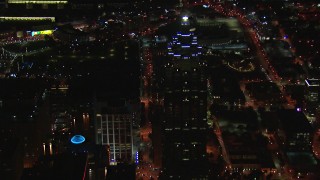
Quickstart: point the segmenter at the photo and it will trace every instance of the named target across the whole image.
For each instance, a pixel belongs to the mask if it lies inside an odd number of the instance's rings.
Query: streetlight
[[[46,154],[46,150],[45,146],[46,146],[44,142],[43,144],[43,151],[45,156]]]

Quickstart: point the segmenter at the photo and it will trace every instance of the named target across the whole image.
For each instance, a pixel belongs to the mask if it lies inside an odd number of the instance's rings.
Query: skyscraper
[[[312,117],[316,116],[315,115],[316,109],[319,105],[320,101],[320,95],[319,97],[320,89],[320,79],[306,79],[305,82],[305,107],[304,109],[306,113],[307,114]]]
[[[107,146],[109,158],[109,164],[115,164],[118,162],[133,162],[133,143],[132,130],[133,116],[126,107],[109,107],[107,108],[102,108],[96,116],[96,144],[104,145]]]
[[[184,17],[181,24],[182,31],[177,33],[177,35],[173,37],[173,41],[168,45],[169,53],[169,58],[172,54],[170,61],[165,65],[165,83],[164,106],[165,116],[162,124],[163,136],[163,172],[160,178],[163,179],[208,179],[208,174],[206,152],[206,144],[207,122],[206,114],[207,110],[207,96],[206,75],[205,71],[206,67],[206,63],[200,61],[197,54],[201,54],[201,47],[197,46],[196,37],[190,29],[188,18]]]

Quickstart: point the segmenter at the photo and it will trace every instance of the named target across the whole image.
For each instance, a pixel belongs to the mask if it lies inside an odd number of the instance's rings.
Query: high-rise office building
[[[109,161],[110,164],[114,164],[117,162],[129,162],[133,161],[133,144],[132,127],[133,115],[129,113],[126,108],[110,108],[106,111],[103,111],[96,115],[96,144],[106,145],[108,149]]]
[[[170,60],[165,66],[165,83],[164,106],[165,116],[162,123],[163,137],[163,172],[159,179],[208,179],[208,173],[206,153],[207,115],[207,89],[206,82],[207,82],[205,70],[206,70],[206,63],[200,61],[197,55],[201,54],[201,47],[198,47],[196,37],[190,29],[190,24],[187,17],[183,17],[181,25],[181,32],[179,32],[173,37],[173,41],[168,46]]]
[[[320,101],[320,94],[319,96],[320,90],[320,79],[306,79],[305,82],[305,105],[304,109],[307,115],[313,117],[315,116],[316,110],[319,105]]]
[[[97,126],[98,130],[97,135],[98,144],[107,145],[109,149],[108,148],[109,154],[109,160],[111,164],[118,161],[131,161],[133,153],[132,136],[132,118],[130,114],[124,113],[117,113],[113,114],[105,114],[97,115]]]

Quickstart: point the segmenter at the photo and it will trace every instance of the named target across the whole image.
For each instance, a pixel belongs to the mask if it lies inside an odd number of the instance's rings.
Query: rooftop
[[[320,86],[320,79],[306,79],[305,82],[308,87],[313,86],[318,86],[316,87]]]
[[[134,180],[135,178],[135,171],[136,167],[135,164],[119,164],[115,166],[109,166],[108,169],[106,179],[109,180],[123,179],[130,180]]]
[[[308,121],[303,112],[299,112],[295,110],[281,110],[277,112],[279,119],[282,126],[282,127],[287,134],[296,133],[311,133],[313,129],[312,129],[311,125]]]
[[[2,99],[19,98],[23,99],[24,98],[35,98],[33,97],[42,91],[43,91],[46,86],[46,84],[43,80],[27,79],[0,79],[0,98]]]
[[[42,162],[37,163],[33,168],[29,169],[25,169],[23,174],[22,179],[28,180],[39,179],[84,179],[86,170],[87,158],[87,154],[83,153],[74,154],[68,153],[64,153],[66,154],[60,154],[55,156],[45,157],[39,160]]]
[[[303,152],[287,152],[286,154],[288,158],[290,165],[297,166],[295,165],[304,166],[317,165],[317,162],[313,155],[311,153]]]

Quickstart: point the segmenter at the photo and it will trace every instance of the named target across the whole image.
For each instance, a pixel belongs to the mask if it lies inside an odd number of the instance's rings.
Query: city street
[[[136,175],[138,180],[157,180],[159,173],[159,167],[154,167],[152,158],[150,160],[151,152],[152,142],[150,138],[150,134],[152,133],[152,125],[150,119],[149,120],[150,114],[150,107],[149,103],[152,97],[151,88],[152,84],[153,67],[152,54],[150,48],[152,47],[142,47],[142,67],[143,71],[141,77],[141,90],[142,92],[140,97],[141,101],[144,105],[144,113],[145,125],[140,128],[140,136],[142,147],[141,147],[142,158],[138,165]]]

